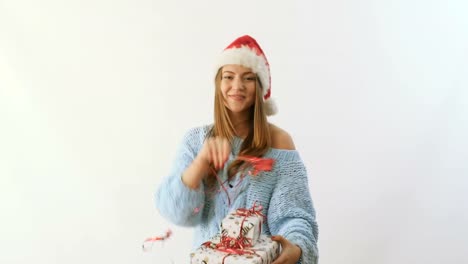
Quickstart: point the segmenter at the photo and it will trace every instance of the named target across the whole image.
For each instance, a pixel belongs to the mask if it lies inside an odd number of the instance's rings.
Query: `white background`
[[[108,0],[64,1],[0,0],[0,263],[168,263],[170,257],[178,264],[188,262],[192,230],[173,226],[159,216],[153,205],[153,191],[168,171],[178,145],[187,128],[212,122],[213,62],[217,54],[239,35],[250,34],[258,40],[270,60],[272,75],[272,95],[279,105],[279,114],[269,120],[290,132],[307,167],[320,230],[319,245],[322,264],[349,263],[468,263],[468,255],[462,253],[468,243],[468,121],[468,5],[466,1],[368,0],[288,1],[282,4],[271,1],[112,1]],[[142,253],[141,244],[145,238],[161,234],[169,227],[175,232],[173,238],[163,245],[157,244],[152,252]]]

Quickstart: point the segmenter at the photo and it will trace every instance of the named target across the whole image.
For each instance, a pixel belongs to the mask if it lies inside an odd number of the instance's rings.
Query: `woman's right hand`
[[[212,165],[217,171],[225,166],[224,165],[228,159],[231,152],[231,147],[229,142],[226,138],[218,137],[212,137],[205,140],[204,144],[199,154],[198,153],[198,158],[202,159],[207,164]]]
[[[182,176],[182,180],[185,185],[192,189],[198,189],[200,183],[204,177],[210,173],[210,166],[212,165],[217,170],[223,167],[229,157],[231,151],[231,147],[227,139],[218,137],[208,138],[205,142],[202,148],[197,156],[190,166],[185,170]]]

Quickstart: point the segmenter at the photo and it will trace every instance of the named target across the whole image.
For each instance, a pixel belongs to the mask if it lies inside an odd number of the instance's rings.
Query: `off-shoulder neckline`
[[[295,149],[294,150],[286,149],[281,149],[270,147],[270,148],[264,156],[267,157],[278,159],[284,159],[288,161],[299,160],[300,158],[299,152]],[[237,148],[236,151],[238,151],[243,140],[242,138],[235,136],[234,138],[233,147]]]

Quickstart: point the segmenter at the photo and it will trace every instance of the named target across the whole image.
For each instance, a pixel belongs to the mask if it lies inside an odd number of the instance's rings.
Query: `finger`
[[[287,259],[287,258],[286,254],[280,254],[280,256],[271,264],[282,264],[286,263]]]
[[[210,161],[215,168],[217,167],[216,160],[216,152],[215,143],[213,139],[210,139],[209,142],[209,149],[210,157]]]
[[[277,235],[275,236],[271,236],[271,238],[272,240],[280,243],[281,245],[281,252],[279,256],[272,264],[282,264],[286,263],[287,259],[285,252],[283,250],[285,246],[285,243],[287,243],[287,240],[282,236]]]
[[[282,246],[286,245],[287,241],[284,237],[279,235],[274,235],[276,236],[271,236],[271,238],[274,242],[275,241],[279,242]]]
[[[228,160],[231,150],[230,144],[228,140],[226,138],[223,143],[224,146],[223,150],[224,148],[224,159],[225,157],[224,161],[226,162]]]
[[[223,141],[221,138],[217,140],[218,162],[219,168],[222,168],[224,164],[224,158],[223,145]]]
[[[277,236],[273,236],[270,238],[274,241],[275,241],[279,242],[281,246],[281,250],[285,249],[287,247],[291,246],[291,243],[287,239],[282,236],[276,235]]]
[[[223,139],[222,144],[223,166],[224,166],[227,161],[229,157],[230,150],[229,149],[229,141],[227,139]]]
[[[209,165],[210,165],[210,159],[211,161],[210,154],[209,141],[205,141],[201,151],[200,150],[200,154],[199,154],[203,161],[204,162]]]
[[[214,154],[215,153],[213,158],[214,158],[215,162],[216,166],[215,164],[217,171],[220,168],[221,164],[219,156],[220,154],[219,143],[219,139],[215,139],[213,143],[214,150]]]

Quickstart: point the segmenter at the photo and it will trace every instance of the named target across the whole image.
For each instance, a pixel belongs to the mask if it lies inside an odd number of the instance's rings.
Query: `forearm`
[[[193,160],[193,161],[189,167],[183,172],[182,177],[182,181],[184,185],[193,190],[194,190],[198,189],[203,179],[207,174],[209,170],[209,166],[208,162],[207,162],[198,156]]]

